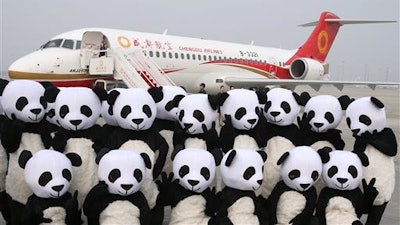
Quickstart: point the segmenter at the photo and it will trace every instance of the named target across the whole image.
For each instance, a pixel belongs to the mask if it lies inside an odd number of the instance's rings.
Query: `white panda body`
[[[245,148],[256,149],[254,150],[260,149],[260,145],[259,147],[255,139],[248,135],[237,135],[234,140],[234,144],[233,147],[234,149],[241,148]]]
[[[228,217],[230,221],[234,224],[249,224],[256,225],[260,224],[259,220],[257,215],[253,214],[255,213],[255,207],[253,199],[249,197],[243,197],[237,200],[227,209],[228,213]]]
[[[165,163],[163,168],[162,171],[167,173],[168,175],[172,170],[172,166],[171,155],[173,151],[173,133],[175,133],[171,130],[164,129],[159,131],[160,135],[165,139],[168,145],[168,151]]]
[[[124,225],[128,224],[133,225],[140,225],[140,210],[139,208],[128,201],[119,200],[109,204],[100,214],[99,219],[100,224]]]
[[[326,225],[348,224],[351,224],[359,219],[351,202],[346,198],[339,196],[338,197],[334,197],[330,199],[326,208]]]
[[[69,192],[73,193],[78,190],[78,198],[79,208],[81,208],[83,204],[85,197],[89,193],[90,189],[98,183],[98,179],[96,175],[97,171],[97,165],[94,159],[96,158],[96,154],[92,147],[94,141],[84,138],[70,138],[67,142],[64,153],[66,154],[73,152],[77,154],[81,157],[82,161],[82,165],[79,167],[73,167],[73,171],[75,175],[71,183]]]
[[[295,217],[300,214],[305,207],[306,203],[306,198],[300,193],[296,191],[287,191],[280,196],[278,203],[276,214],[278,224],[289,224],[290,221]]]
[[[51,219],[52,221],[51,223],[47,223],[45,224],[54,225],[66,225],[65,221],[66,215],[66,210],[62,207],[50,207],[44,210],[43,211],[43,217],[47,219]]]
[[[194,148],[207,149],[206,141],[202,139],[198,138],[187,138],[184,143],[185,144],[185,148]]]
[[[206,207],[206,200],[203,196],[199,195],[192,195],[180,201],[171,211],[171,215],[169,225],[185,225],[190,224],[207,225],[210,219],[211,218],[205,215],[204,210]]]
[[[0,143],[0,192],[4,191],[6,187],[5,186],[5,181],[7,173],[8,161],[8,157],[6,152],[2,145]]]

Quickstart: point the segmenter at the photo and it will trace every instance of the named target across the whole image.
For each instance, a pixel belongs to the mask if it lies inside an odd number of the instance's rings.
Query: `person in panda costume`
[[[168,151],[168,145],[166,141],[154,127],[153,125],[156,115],[156,105],[153,99],[146,89],[140,88],[131,88],[122,90],[114,90],[109,93],[107,101],[111,107],[111,113],[117,122],[119,127],[112,134],[108,135],[108,139],[106,147],[110,149],[126,149],[136,151],[140,153],[144,152],[150,157],[152,168],[147,170],[146,178],[142,186],[141,191],[145,196],[152,212],[152,224],[162,224],[164,210],[162,204],[157,204],[157,200],[159,192],[155,180],[160,174],[165,162]]]
[[[0,211],[3,217],[6,221],[9,221],[10,217],[9,212],[7,201],[6,187],[5,180],[6,182],[6,177],[8,165],[8,157],[7,153],[1,143],[0,144]],[[1,141],[1,136],[4,131],[8,127],[4,127],[4,124],[7,119],[5,115],[4,116],[4,111],[1,105],[2,97],[0,94],[0,139]],[[0,78],[0,87],[2,82],[6,84],[9,81]]]
[[[158,182],[161,189],[160,195],[165,196],[167,204],[172,206],[171,215],[169,225],[176,225],[199,224],[197,225],[215,224],[214,216],[218,205],[218,202],[215,193],[215,189],[211,190],[210,186],[215,178],[216,168],[219,164],[222,158],[222,153],[219,149],[215,149],[210,152],[204,149],[192,148],[185,149],[176,149],[172,155],[173,165],[173,171],[168,178],[166,173],[163,173],[163,177],[162,182]]]
[[[263,112],[264,116],[267,120],[264,132],[267,143],[265,148],[262,149],[267,153],[268,158],[265,164],[263,184],[260,189],[258,189],[257,194],[261,194],[264,199],[267,199],[275,186],[279,181],[281,179],[279,165],[278,167],[277,162],[282,155],[297,146],[302,145],[302,135],[299,128],[295,123],[301,108],[302,102],[300,96],[296,93],[284,88],[273,88],[266,93],[266,101]]]
[[[21,217],[24,213],[25,208],[24,206],[32,192],[23,179],[23,169],[19,167],[18,161],[20,153],[24,150],[28,150],[34,153],[45,148],[50,148],[51,142],[50,131],[44,119],[46,102],[44,100],[44,95],[45,89],[40,83],[29,80],[15,80],[10,82],[6,81],[0,82],[0,93],[3,97],[1,102],[6,118],[3,124],[4,129],[2,132],[1,143],[5,150],[8,154],[9,160],[6,178],[6,188],[7,198],[10,216],[9,222],[12,224],[21,224]]]
[[[157,111],[155,120],[154,121],[154,126],[156,130],[158,130],[161,135],[166,141],[168,144],[168,152],[164,166],[161,172],[166,172],[168,175],[172,170],[172,166],[171,155],[174,149],[173,142],[173,136],[177,119],[177,112],[178,108],[177,103],[188,94],[186,92],[182,87],[174,86],[161,86],[159,87],[151,87],[148,91],[152,97],[156,104]]]
[[[225,124],[221,127],[220,136],[220,141],[223,152],[226,152],[234,148],[248,148],[258,150],[266,146],[266,141],[263,132],[265,123],[260,106],[265,103],[266,96],[264,92],[258,91],[254,91],[243,89],[234,89],[218,95],[218,103],[220,107],[220,113],[222,116]]]
[[[97,171],[97,166],[95,162],[96,154],[103,146],[102,142],[101,127],[96,123],[100,115],[101,107],[101,101],[106,98],[106,91],[98,86],[92,89],[85,87],[71,87],[58,89],[57,87],[51,87],[46,89],[45,97],[47,101],[54,104],[54,108],[58,123],[60,127],[53,139],[52,144],[53,148],[60,152],[67,153],[74,152],[80,156],[82,160],[82,166],[74,168],[75,179],[71,182],[70,192],[73,193],[78,189],[78,200],[80,210],[87,194],[90,190],[98,181],[95,175]]]
[[[20,154],[19,163],[20,167],[24,170],[24,178],[33,193],[28,199],[25,212],[22,216],[23,225],[37,225],[45,223],[57,225],[76,225],[81,223],[81,217],[78,209],[77,192],[72,196],[68,191],[69,187],[74,176],[72,166],[79,167],[82,162],[80,156],[74,153],[69,153],[65,155],[59,152],[52,150],[44,149],[37,152],[33,155],[30,151],[25,150]]]
[[[322,149],[318,150],[323,163],[322,177],[326,186],[321,192],[318,198],[315,214],[318,219],[318,224],[327,225],[347,224],[352,225],[362,225],[359,219],[363,213],[368,212],[377,194],[377,190],[373,187],[375,180],[371,180],[370,184],[366,184],[365,179],[362,182],[364,194],[359,187],[363,176],[363,166],[367,167],[369,163],[367,156],[362,152],[355,153],[350,151],[338,150],[333,150],[327,146]]]
[[[103,120],[104,124],[102,124],[103,136],[104,137],[114,132],[114,130],[118,128],[118,124],[116,120],[112,114],[112,109],[108,103],[106,98],[105,100],[102,101],[101,112],[101,117],[104,121]],[[114,88],[107,92],[109,93],[114,90],[120,90],[124,88]]]
[[[363,178],[369,183],[376,178],[375,186],[378,191],[378,195],[373,203],[373,206],[368,214],[367,225],[372,225],[379,224],[387,204],[390,200],[394,190],[395,184],[395,167],[394,158],[397,154],[397,143],[395,135],[391,128],[386,127],[386,115],[384,105],[380,100],[374,97],[363,97],[357,99],[349,104],[346,110],[346,121],[348,126],[351,130],[355,139],[354,148],[354,152],[363,152],[368,156],[369,162],[369,166],[364,168]]]
[[[217,104],[216,96],[205,94],[191,94],[181,99],[178,104],[177,113],[178,124],[176,126],[173,137],[173,143],[174,147],[193,148],[198,148],[210,150],[220,148],[218,134],[215,127],[218,115],[217,112],[218,105]]]
[[[283,154],[277,163],[280,167],[280,171],[282,179],[283,180],[277,183],[267,201],[267,210],[265,213],[269,215],[269,224],[283,224],[304,225],[308,225],[312,218],[317,200],[317,194],[313,185],[320,177],[322,170],[322,162],[318,152],[307,146],[299,146]]]
[[[220,169],[222,180],[225,186],[217,195],[219,203],[216,215],[216,224],[221,225],[227,224],[242,225],[253,224],[251,225],[266,224],[266,220],[264,219],[261,201],[256,197],[255,192],[261,185],[263,177],[263,173],[264,163],[267,158],[267,154],[263,151],[256,151],[253,149],[232,149],[225,154],[221,162]]]
[[[329,147],[333,149],[344,149],[345,143],[342,138],[340,130],[336,129],[342,120],[344,114],[343,110],[347,108],[347,103],[350,99],[346,94],[338,98],[330,95],[320,95],[312,97],[305,91],[301,95],[305,102],[304,111],[302,117],[297,119],[303,136],[304,145],[309,146],[316,150],[321,149],[325,147]]]
[[[150,209],[144,194],[140,191],[147,174],[146,169],[151,169],[151,162],[149,156],[145,153],[139,153],[134,151],[121,149],[115,150],[111,150],[103,149],[99,154],[97,160],[98,164],[98,173],[99,183],[91,189],[84,202],[83,210],[88,219],[88,225],[110,224],[117,225],[150,225]]]

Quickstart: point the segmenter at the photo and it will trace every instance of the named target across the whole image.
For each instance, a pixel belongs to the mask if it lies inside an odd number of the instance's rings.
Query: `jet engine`
[[[296,58],[291,64],[289,70],[291,76],[294,79],[319,80],[324,74],[324,68],[322,64],[318,61],[312,59],[306,58]]]

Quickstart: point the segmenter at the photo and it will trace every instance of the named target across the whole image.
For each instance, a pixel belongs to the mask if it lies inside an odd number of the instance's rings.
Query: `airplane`
[[[345,20],[330,12],[322,12],[319,21],[305,24],[300,26],[316,26],[311,34],[301,47],[294,50],[290,50],[194,38],[168,35],[166,31],[162,34],[147,33],[103,28],[90,28],[71,31],[55,36],[37,50],[17,60],[9,66],[8,74],[11,79],[31,79],[39,81],[49,81],[58,86],[81,86],[92,87],[95,82],[102,81],[106,84],[121,80],[129,87],[149,87],[163,85],[177,85],[185,87],[188,92],[196,93],[201,83],[205,83],[207,92],[212,93],[218,92],[221,86],[238,88],[259,87],[270,85],[290,85],[307,84],[311,85],[332,84],[336,84],[338,88],[348,84],[366,84],[374,87],[380,83],[327,81],[323,79],[329,74],[329,65],[325,61],[340,27],[345,24],[376,23],[398,22],[396,21],[359,20]],[[106,45],[106,50],[99,50],[102,43]]]

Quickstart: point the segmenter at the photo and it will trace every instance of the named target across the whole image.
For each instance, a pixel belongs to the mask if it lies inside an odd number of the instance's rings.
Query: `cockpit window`
[[[64,41],[62,45],[63,48],[73,49],[74,45],[74,41],[72,40],[67,39],[65,40]]]
[[[81,47],[81,41],[77,41],[77,43],[75,49],[80,49]]]
[[[45,48],[49,48],[60,47],[61,43],[62,43],[63,39],[54,39],[56,40],[51,40],[49,41],[45,44],[44,44],[42,48],[45,49]]]

